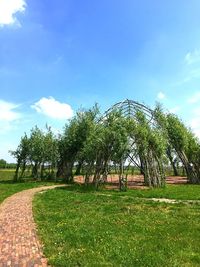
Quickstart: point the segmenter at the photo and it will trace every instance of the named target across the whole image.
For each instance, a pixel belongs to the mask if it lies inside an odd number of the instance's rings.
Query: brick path
[[[0,267],[4,267],[8,266],[15,267],[43,267],[47,266],[47,260],[44,256],[42,250],[42,246],[37,237],[36,232],[36,226],[33,219],[32,206],[32,200],[35,193],[45,190],[55,188],[61,185],[57,185],[55,186],[48,186],[26,190],[15,194],[5,200],[0,206]]]

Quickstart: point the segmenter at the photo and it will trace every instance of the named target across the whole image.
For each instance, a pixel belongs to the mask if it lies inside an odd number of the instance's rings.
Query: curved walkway
[[[5,200],[0,206],[0,267],[4,267],[8,266],[15,267],[42,267],[47,266],[47,260],[44,256],[42,250],[42,246],[38,239],[36,232],[36,226],[33,219],[32,206],[32,202],[34,194],[43,190],[52,189],[56,187],[60,187],[62,185],[57,185],[53,186],[45,186],[22,191],[13,195]]]

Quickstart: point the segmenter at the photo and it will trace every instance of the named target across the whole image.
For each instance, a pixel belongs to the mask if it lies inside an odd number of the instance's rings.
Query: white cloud
[[[0,151],[0,158],[4,159],[5,160],[10,163],[12,162],[16,162],[16,158],[15,160],[10,154],[9,151],[12,151],[16,149],[17,147],[18,146],[11,141],[7,142],[9,141],[1,140],[0,143],[1,150]]]
[[[192,129],[196,136],[200,138],[200,117],[195,117],[191,120],[190,125],[191,129]]]
[[[176,106],[170,109],[169,110],[170,113],[178,113],[176,112],[180,111],[180,107],[178,106]]]
[[[197,107],[193,109],[193,113],[194,115],[199,117],[200,119],[200,107]]]
[[[157,98],[161,100],[167,97],[165,95],[163,92],[159,92],[157,96]]]
[[[21,116],[22,115],[14,110],[19,106],[12,103],[7,102],[3,100],[0,100],[0,133],[5,133],[12,129],[15,124]]]
[[[188,52],[185,57],[185,62],[189,65],[200,62],[200,49],[195,49],[195,50]]]
[[[0,0],[0,26],[11,25],[15,25],[20,26],[20,24],[15,15],[16,15],[17,12],[22,12],[25,10],[26,4],[25,0]]]
[[[200,76],[200,68],[198,68],[200,67],[189,70],[182,75],[183,76],[182,80],[180,80],[174,83],[172,83],[172,86],[175,87],[180,86],[186,83],[190,83],[189,82],[196,79],[197,80],[199,80]]]
[[[43,97],[37,102],[33,105],[31,107],[37,111],[37,112],[45,115],[51,118],[56,119],[68,119],[72,117],[73,115],[73,111],[70,105],[65,103],[62,103],[56,100],[52,97],[47,98]]]
[[[198,108],[194,108],[192,111],[192,116],[190,117],[192,117],[189,123],[189,125],[193,131],[200,140],[200,107],[196,107]]]
[[[196,68],[198,69],[194,69],[190,70],[186,77],[184,78],[183,83],[185,83],[189,82],[194,79],[199,79],[200,75],[200,68]]]
[[[19,113],[14,111],[18,106],[18,105],[1,100],[0,101],[0,121],[9,121],[9,122],[19,119],[20,115]]]
[[[193,104],[194,104],[200,101],[200,91],[199,91],[195,93],[188,99],[188,103]]]

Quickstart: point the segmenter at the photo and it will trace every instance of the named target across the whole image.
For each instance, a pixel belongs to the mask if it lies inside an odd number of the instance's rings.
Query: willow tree
[[[29,140],[29,149],[30,153],[29,157],[32,168],[32,177],[36,179],[39,178],[39,171],[44,158],[45,151],[45,147],[44,136],[43,131],[36,126],[35,127],[31,129],[31,132]]]
[[[123,117],[120,112],[111,112],[107,117],[102,120],[99,120],[98,123],[94,124],[88,136],[80,153],[81,156],[84,160],[84,165],[85,181],[86,185],[89,181],[89,177],[93,176],[93,183],[97,188],[101,181],[106,182],[108,173],[110,165],[114,163],[120,167],[119,177],[123,176],[123,165],[125,161],[127,156],[128,146],[128,134],[126,125],[127,123],[126,118]]]
[[[22,137],[19,145],[15,151],[11,151],[11,154],[15,157],[17,161],[17,165],[15,173],[14,180],[20,180],[24,175],[27,167],[31,168],[31,176],[35,179],[39,178],[44,179],[42,178],[49,178],[53,176],[57,161],[58,161],[58,153],[57,138],[53,133],[50,127],[46,127],[46,131],[43,131],[36,126],[31,129],[30,137],[26,134]],[[47,177],[44,174],[44,170],[48,165],[48,170],[46,173]]]
[[[188,140],[188,146],[186,152],[186,154],[191,165],[196,174],[197,180],[196,178],[196,183],[200,183],[200,143],[199,139],[195,136],[194,137],[193,131],[192,133],[190,129],[189,128],[187,132]]]
[[[182,122],[178,117],[172,114],[165,114],[158,105],[154,111],[142,104],[130,100],[126,100],[116,104],[112,107],[99,119],[99,111],[96,104],[92,109],[77,112],[75,116],[65,125],[64,132],[57,140],[49,127],[46,132],[36,127],[31,130],[30,138],[26,135],[22,138],[19,147],[13,153],[17,160],[16,179],[24,173],[27,165],[32,167],[32,176],[36,178],[41,177],[45,177],[45,168],[48,167],[50,176],[54,175],[54,172],[57,166],[57,176],[64,178],[66,182],[73,182],[74,168],[77,167],[77,174],[82,167],[85,177],[85,182],[88,183],[92,175],[93,181],[98,187],[99,182],[106,179],[110,166],[117,166],[116,170],[119,172],[119,182],[124,178],[124,166],[126,166],[128,161],[140,168],[146,185],[154,187],[160,187],[165,185],[165,176],[164,167],[167,156],[176,173],[174,155],[181,161],[187,174],[189,182],[194,183],[200,183],[200,144],[198,139],[194,135]]]
[[[108,169],[110,164],[114,164],[119,166],[119,182],[123,177],[123,166],[124,166],[129,148],[129,140],[127,128],[127,119],[123,117],[121,113],[116,111],[114,111],[107,115],[106,119],[101,122],[101,126],[102,130],[98,136],[99,140],[100,140],[96,158],[96,166],[94,178],[94,182],[98,181],[101,175],[106,178],[108,173]]]
[[[15,151],[10,151],[11,155],[15,158],[17,162],[16,167],[15,174],[13,180],[16,181],[21,180],[24,174],[27,164],[29,160],[30,150],[30,141],[27,135],[28,134],[23,134],[25,135],[21,138],[20,143]]]
[[[55,178],[55,171],[57,167],[58,158],[59,158],[58,144],[58,140],[57,138],[51,129],[51,127],[46,126],[46,130],[47,131],[43,132],[41,140],[43,143],[41,147],[42,150],[43,148],[40,166],[40,178],[42,179],[46,178],[51,179]]]
[[[168,146],[175,151],[182,164],[184,168],[189,182],[195,184],[200,182],[200,169],[199,165],[200,161],[200,145],[199,141],[191,131],[191,130],[187,128],[181,120],[174,114],[168,113],[170,114],[164,114],[158,106],[155,112],[155,117],[157,122],[162,130],[163,133],[166,137],[168,141]]]
[[[165,174],[163,166],[166,148],[166,141],[158,128],[154,125],[149,124],[149,123],[143,112],[139,111],[136,114],[134,119],[132,119],[130,128],[131,130],[130,134],[133,141],[132,149],[134,150],[134,155],[139,158],[141,165],[142,170],[144,177],[144,181],[145,185],[152,187],[161,187],[165,185]]]
[[[77,112],[76,116],[73,117],[69,123],[65,125],[64,133],[61,137],[59,141],[59,149],[60,159],[59,157],[57,176],[64,178],[66,182],[73,182],[73,168],[75,163],[79,161],[80,152],[83,148],[87,138],[90,134],[91,129],[96,120],[96,117],[99,111],[97,105],[96,105],[91,109],[84,111]]]
[[[196,160],[192,162],[190,159],[189,154],[192,152],[190,146],[191,143],[196,143],[195,140],[194,135],[190,133],[186,126],[181,122],[179,118],[173,114],[169,114],[166,116],[167,120],[167,131],[169,139],[169,141],[176,151],[185,169],[188,179],[190,183],[199,183],[200,179],[198,171],[195,169],[194,164],[196,164]]]

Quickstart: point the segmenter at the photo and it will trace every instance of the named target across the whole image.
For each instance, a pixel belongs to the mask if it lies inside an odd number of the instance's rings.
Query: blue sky
[[[47,123],[55,129],[61,129],[66,122],[79,107],[91,107],[95,102],[99,103],[103,112],[116,102],[127,98],[142,102],[153,107],[156,101],[160,101],[169,110],[178,114],[195,132],[200,138],[200,0],[170,0],[166,1],[152,0],[103,0],[99,1],[79,0],[59,0],[55,1],[39,0],[0,0],[0,157],[12,162],[7,150],[16,148],[23,133],[28,132],[35,124],[42,128]]]

